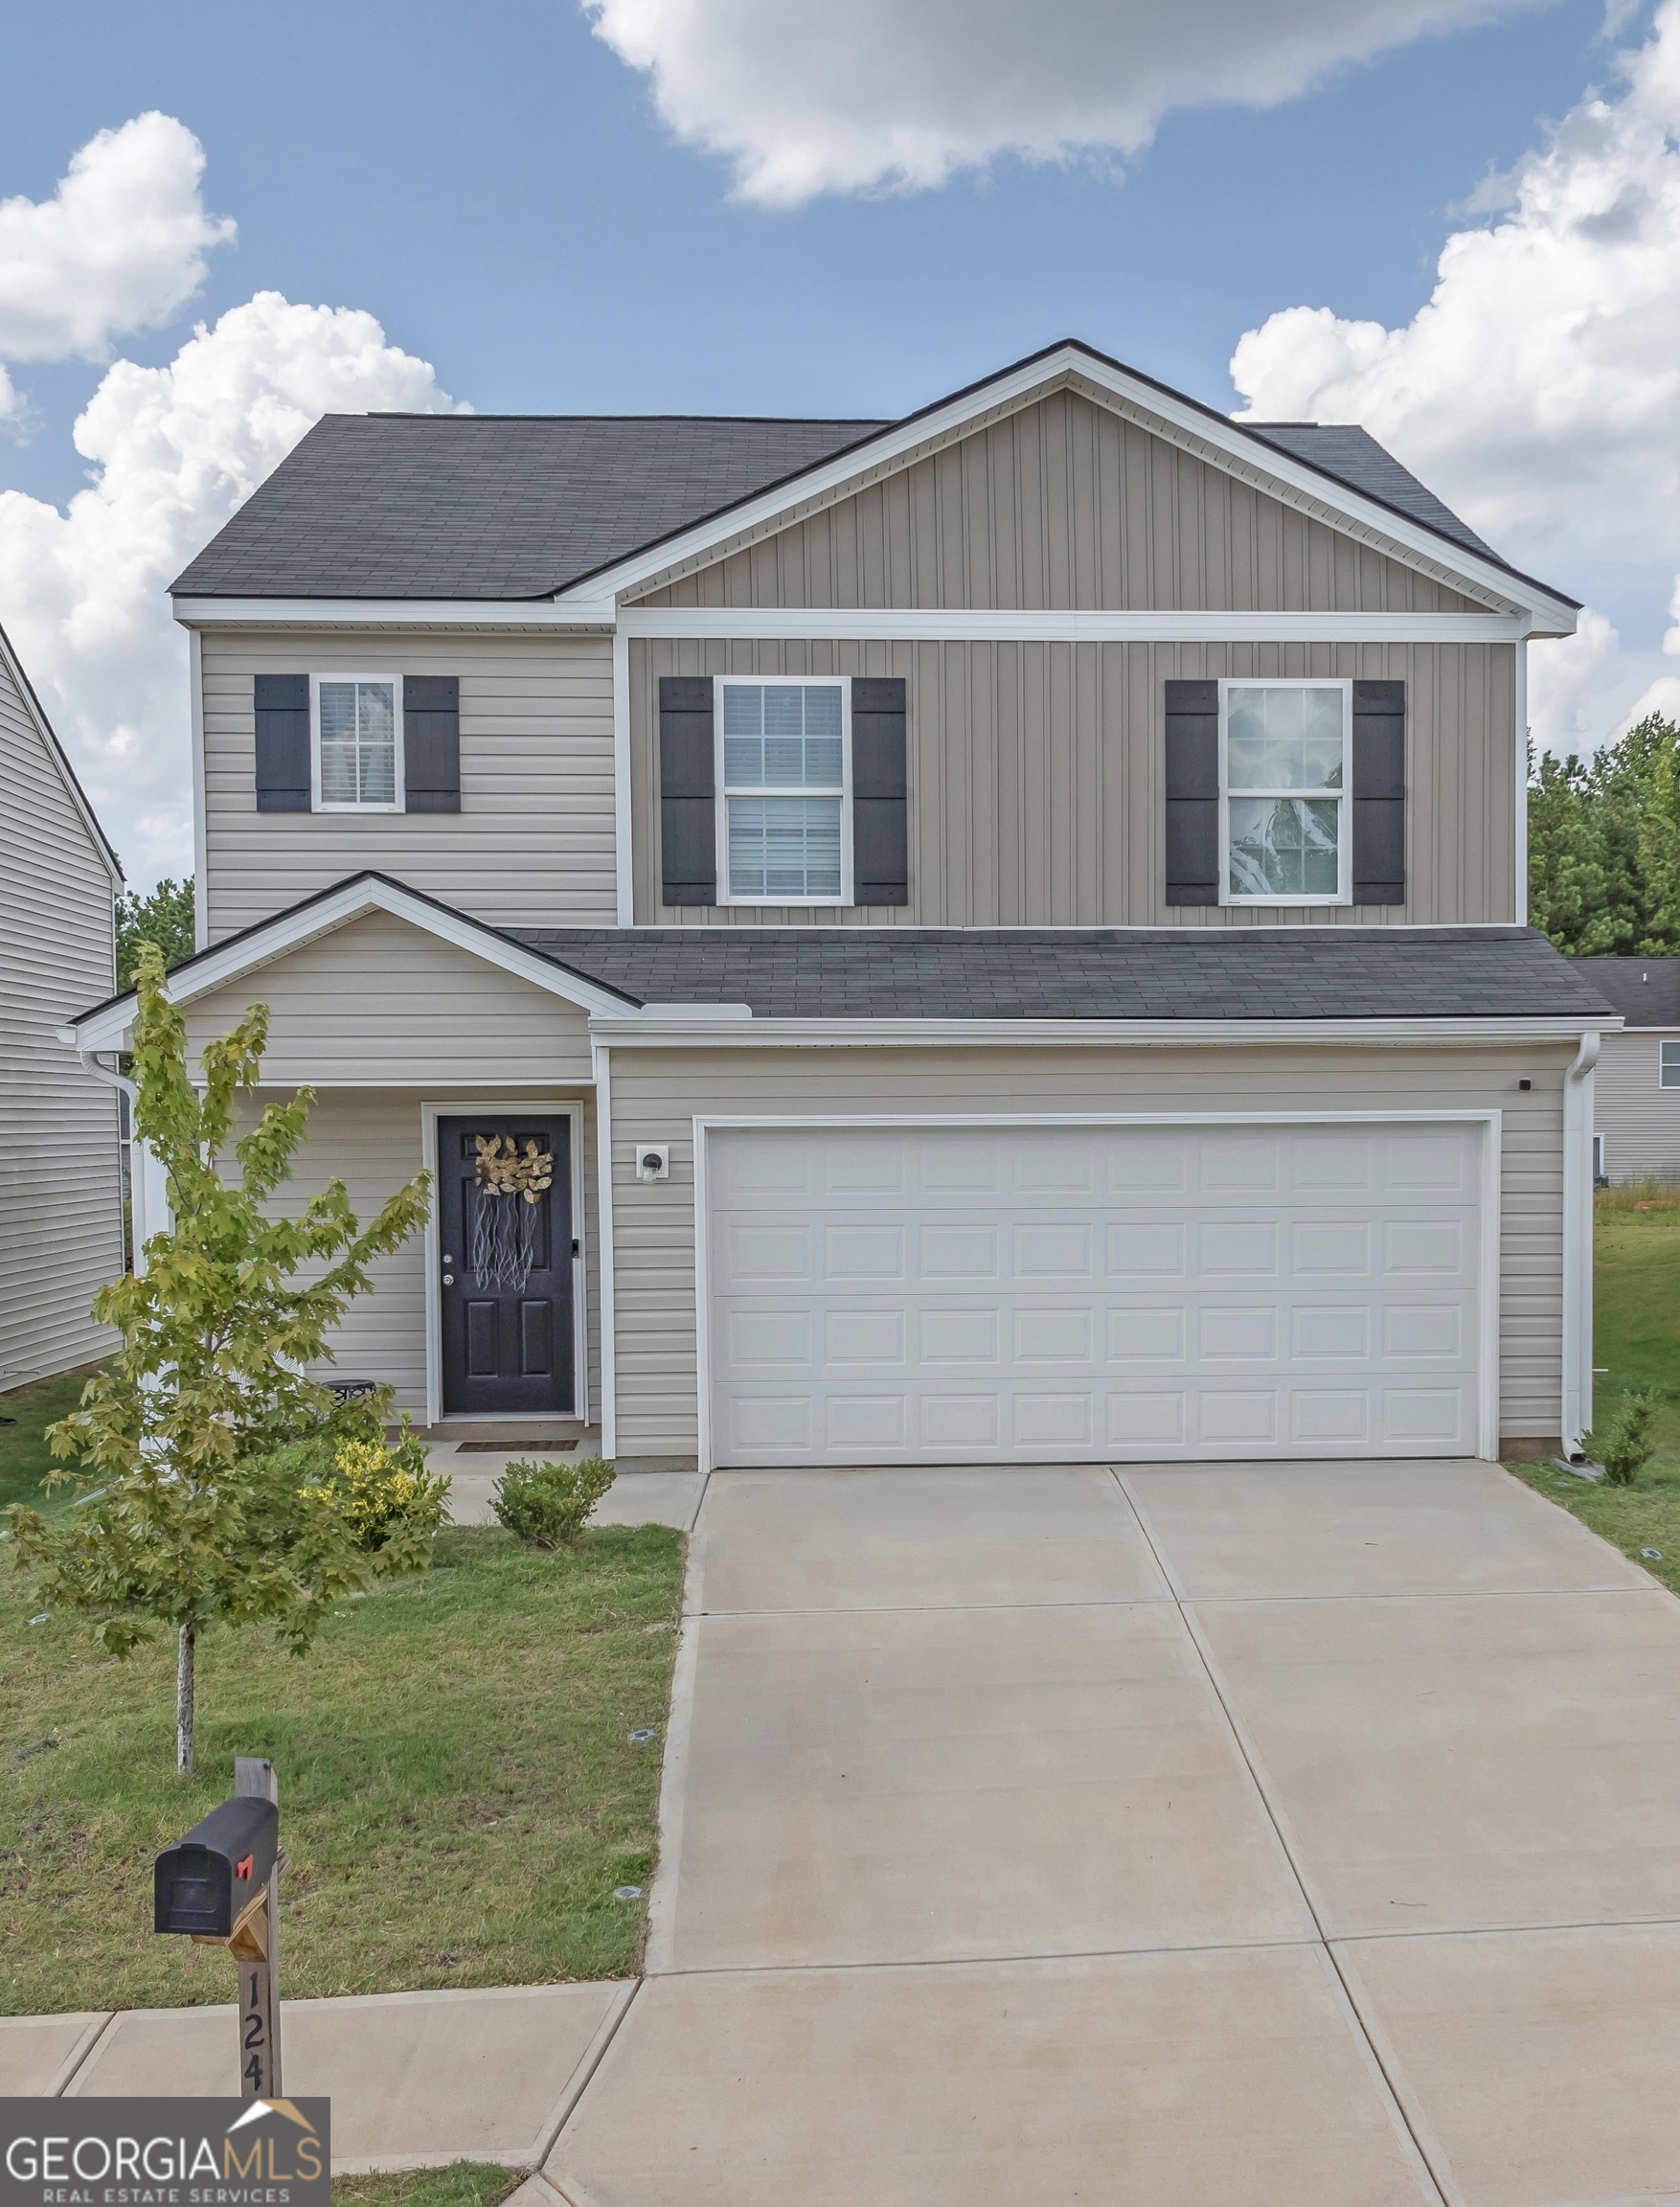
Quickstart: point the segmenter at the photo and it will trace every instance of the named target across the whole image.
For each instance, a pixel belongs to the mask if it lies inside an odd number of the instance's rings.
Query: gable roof
[[[1339,425],[1251,422],[1223,415],[1076,340],[1063,340],[894,421],[682,417],[326,416],[171,585],[179,597],[487,601],[538,600],[572,591],[626,566],[784,491],[792,504],[806,478],[880,466],[944,417],[960,421],[1033,380],[1084,362],[1108,388],[1121,383],[1185,421],[1211,444],[1280,471],[1285,480],[1330,487],[1574,610],[1577,603],[1509,564],[1362,429]]]
[[[27,715],[34,722],[49,757],[62,780],[67,792],[116,883],[125,880],[123,867],[87,797],[4,629],[0,626],[0,671],[9,673]]]
[[[1569,960],[1623,1015],[1628,1028],[1680,1028],[1680,956],[1656,956],[1645,957],[1583,957]]]

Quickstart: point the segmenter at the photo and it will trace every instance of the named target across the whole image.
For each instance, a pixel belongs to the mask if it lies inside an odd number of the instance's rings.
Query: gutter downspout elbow
[[[1566,1458],[1582,1457],[1581,1437],[1592,1420],[1593,1183],[1591,1167],[1593,1074],[1601,1054],[1601,1034],[1593,1030],[1582,1034],[1578,1051],[1565,1075],[1563,1098],[1562,1346],[1561,1441]]]

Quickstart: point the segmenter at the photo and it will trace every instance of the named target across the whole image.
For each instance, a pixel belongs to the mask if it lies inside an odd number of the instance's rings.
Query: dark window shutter
[[[457,676],[413,675],[403,677],[404,808],[411,812],[460,812],[459,680]]]
[[[715,762],[714,737],[714,683],[710,677],[662,676],[659,682],[662,900],[668,905],[711,905],[716,903]]]
[[[1219,902],[1218,763],[1218,683],[1216,679],[1169,680],[1166,684],[1166,902],[1169,905],[1215,905]]]
[[[908,904],[907,700],[903,678],[854,678],[851,686],[853,868],[853,902],[857,905],[892,906]]]
[[[1362,680],[1352,684],[1352,901],[1357,904],[1400,904],[1405,899],[1405,682]]]
[[[311,808],[311,772],[309,680],[307,674],[258,674],[254,680],[256,740],[256,804],[261,811],[309,811]]]

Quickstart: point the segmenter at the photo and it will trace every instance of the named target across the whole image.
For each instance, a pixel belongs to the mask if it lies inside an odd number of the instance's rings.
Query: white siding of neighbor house
[[[262,1075],[267,1082],[350,1086],[479,1081],[496,1088],[523,1082],[586,1082],[592,1078],[586,1014],[581,1009],[382,911],[358,919],[191,1003],[186,1013],[192,1051],[235,1025],[252,1002],[265,1003],[271,1015]]]
[[[614,1049],[611,1059],[618,1450],[624,1456],[693,1455],[697,1442],[692,1117],[699,1114],[967,1113],[1285,1110],[1499,1109],[1503,1112],[1500,1432],[1510,1439],[1557,1436],[1560,1421],[1562,1218],[1562,1087],[1571,1048],[1549,1043],[1516,1048],[1219,1047],[1191,1049],[967,1047],[796,1050]],[[670,1174],[666,1182],[637,1182],[633,1172],[639,1146],[670,1144]]]
[[[89,1316],[93,1296],[123,1268],[118,1106],[116,1093],[88,1075],[55,1032],[67,1018],[109,995],[114,986],[114,876],[0,648],[0,1392],[107,1354],[117,1338]]]
[[[612,657],[609,639],[480,633],[211,632],[202,643],[206,851],[202,859],[210,941],[216,941],[361,871],[380,870],[483,921],[576,924],[612,923],[615,914]],[[452,674],[460,678],[461,810],[456,814],[258,813],[255,791],[254,674],[333,671]]]
[[[1649,1179],[1680,1181],[1680,1087],[1662,1088],[1659,1084],[1660,1048],[1664,1040],[1680,1043],[1680,1029],[1610,1032],[1603,1035],[1594,1080],[1594,1130],[1605,1137],[1605,1169],[1612,1183]]]
[[[475,1106],[577,1106],[580,1142],[589,1402],[597,1414],[600,1396],[600,1308],[596,1149],[592,1093],[546,1088],[488,1095],[442,1083],[422,1093],[337,1089],[316,1099],[294,1173],[275,1200],[278,1216],[294,1216],[335,1176],[343,1180],[359,1222],[368,1224],[384,1202],[420,1170],[423,1158],[422,1102],[470,1113]],[[423,1422],[426,1413],[425,1240],[418,1232],[403,1246],[373,1266],[373,1289],[351,1305],[342,1325],[329,1336],[336,1360],[312,1372],[316,1377],[371,1378],[395,1386],[397,1409]],[[264,1090],[254,1101],[253,1109],[284,1094]]]

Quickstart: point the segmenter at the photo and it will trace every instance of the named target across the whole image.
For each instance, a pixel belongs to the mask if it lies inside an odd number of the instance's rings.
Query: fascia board
[[[387,600],[177,597],[173,602],[174,619],[182,626],[261,628],[381,627],[424,629],[565,631],[593,628],[611,631],[617,615],[614,601],[592,591],[588,597],[560,604],[552,601]]]
[[[384,911],[592,1014],[611,1012],[635,1016],[623,998],[569,973],[520,946],[381,880],[357,882],[276,921],[219,950],[198,956],[165,983],[169,1001],[182,1007],[374,912]],[[70,1025],[78,1049],[102,1050],[122,1047],[135,1012],[133,992]]]
[[[598,1013],[589,1020],[592,1036],[614,1047],[847,1047],[1114,1045],[1183,1046],[1290,1044],[1445,1046],[1472,1042],[1578,1041],[1583,1034],[1614,1032],[1622,1021],[1585,1016],[1222,1020],[1166,1020],[890,1018],[782,1019],[758,1016],[748,1024],[715,1027],[644,1014],[631,1018]]]
[[[1198,642],[1435,642],[1517,644],[1529,630],[1521,614],[1235,611],[1100,611],[1064,609],[650,607],[628,606],[619,612],[619,635],[628,638],[905,639],[923,641]]]
[[[1074,379],[1094,386],[1142,413],[1168,423],[1194,444],[1206,445],[1253,478],[1274,482],[1357,523],[1374,535],[1473,582],[1477,588],[1526,610],[1534,633],[1565,635],[1575,632],[1577,611],[1537,584],[1522,580],[1251,436],[1239,427],[1081,352],[1066,348],[1001,376],[931,414],[925,414],[764,494],[599,574],[556,598],[556,605],[619,595],[733,539],[761,528],[791,509],[887,471],[907,454],[993,414],[1010,412],[1034,393]]]

